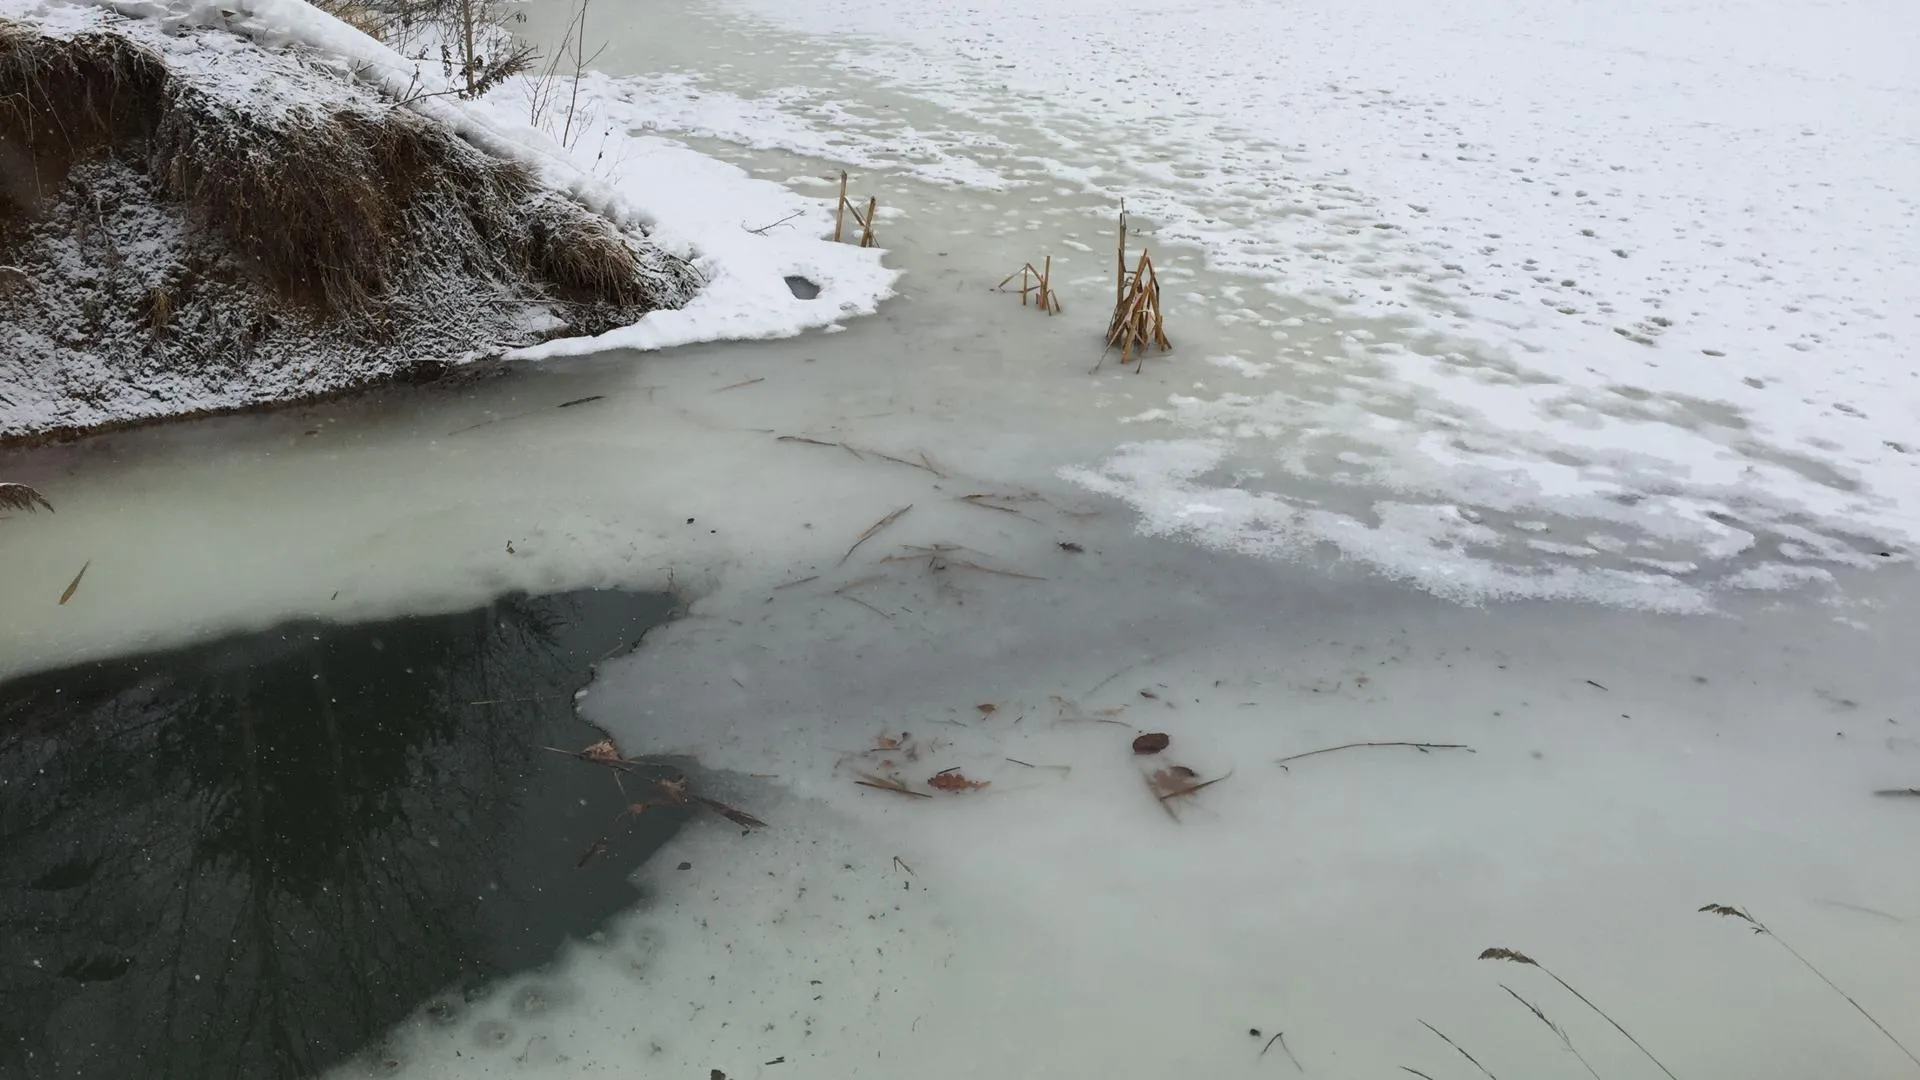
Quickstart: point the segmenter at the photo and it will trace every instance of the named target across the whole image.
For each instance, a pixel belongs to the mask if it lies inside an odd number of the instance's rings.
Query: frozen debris
[[[1006,287],[1017,278],[1022,282],[1018,290],[1024,307],[1029,305],[1030,294],[1037,302],[1038,308],[1049,315],[1059,314],[1062,309],[1056,291],[1052,288],[1050,279],[1051,265],[1051,255],[1046,255],[1041,267],[1037,268],[1030,262],[1001,281],[995,289],[1006,292]]]
[[[944,792],[957,793],[979,790],[990,785],[990,781],[973,780],[965,776],[957,766],[942,771],[929,778],[927,782],[929,786]]]
[[[80,585],[81,581],[90,565],[90,559],[83,565],[60,595],[58,604],[64,606],[72,599]]]
[[[904,514],[912,509],[912,503],[892,511],[867,528],[860,535],[841,557],[839,563],[844,564],[860,546],[896,521]]]
[[[1225,779],[1226,775],[1206,780],[1199,780],[1197,771],[1183,765],[1173,765],[1155,771],[1149,778],[1149,786],[1161,801],[1188,796]]]
[[[21,510],[31,513],[43,508],[51,514],[54,510],[53,506],[39,491],[28,485],[20,483],[0,482],[0,510]]]
[[[932,798],[928,793],[913,790],[902,780],[896,776],[883,776],[866,773],[859,773],[855,783],[860,786],[887,791],[906,796],[918,798]]]
[[[1473,748],[1464,744],[1448,744],[1399,741],[1382,741],[1380,742],[1355,742],[1287,756],[1276,760],[1276,764],[1285,767],[1292,762],[1328,753],[1357,748],[1403,747],[1415,749],[1423,754],[1436,750],[1463,750],[1469,753],[1476,753]]]
[[[957,553],[969,550],[959,545],[947,544],[935,544],[930,546],[902,545],[906,553],[889,556],[879,560],[883,563],[911,562],[925,560],[930,571],[940,572],[953,568],[967,569],[998,576],[1034,581],[1046,580],[1043,577],[989,566],[967,559],[956,557]]]
[[[590,745],[580,752],[580,756],[587,760],[602,763],[621,762],[624,757],[611,737],[606,737]]]
[[[616,823],[641,815],[653,808],[700,806],[748,830],[766,827],[766,822],[749,813],[693,791],[689,777],[676,771],[669,771],[650,780],[653,797],[630,801],[616,818]],[[643,768],[660,769],[658,765],[642,759],[625,757],[611,736],[600,739],[579,751],[569,751],[554,747],[543,748],[584,761],[606,766],[613,770],[616,788],[625,796],[626,788],[620,777]],[[600,852],[590,849],[579,865],[583,865]]]
[[[1166,749],[1170,744],[1170,736],[1164,733],[1153,732],[1141,734],[1134,739],[1132,743],[1133,752],[1138,755],[1149,755],[1158,753]]]

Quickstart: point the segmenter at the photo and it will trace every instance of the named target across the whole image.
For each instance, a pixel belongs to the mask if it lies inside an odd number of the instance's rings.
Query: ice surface
[[[1499,984],[1541,1003],[1604,1075],[1641,1075],[1633,1049],[1537,973],[1473,960],[1490,944],[1525,949],[1611,1012],[1683,1076],[1903,1076],[1904,1059],[1776,948],[1692,909],[1708,901],[1747,904],[1911,1043],[1914,889],[1909,806],[1868,792],[1912,783],[1913,582],[1904,570],[1838,573],[1840,605],[1759,606],[1733,595],[1729,616],[1673,618],[1580,605],[1455,606],[1316,556],[1278,565],[1138,534],[1132,512],[1051,475],[1057,459],[1101,449],[1106,428],[1062,425],[1053,398],[1014,377],[1039,357],[1073,356],[1065,317],[994,318],[1009,302],[907,247],[904,300],[834,336],[553,362],[458,390],[393,390],[368,401],[118,435],[9,460],[60,512],[5,521],[0,670],[18,670],[283,616],[457,607],[500,588],[675,584],[692,609],[588,689],[582,708],[633,752],[684,751],[744,776],[722,796],[773,823],[752,838],[714,822],[643,871],[651,899],[604,935],[439,1025],[427,1008],[373,1056],[400,1076],[579,1077],[638,1070],[755,1076],[1259,1074],[1292,1066],[1260,1045],[1279,1030],[1311,1075],[1378,1076],[1404,1063],[1440,1077],[1453,1061],[1418,1021],[1433,1022],[1504,1076],[1585,1075]],[[1222,780],[1167,817],[1127,746],[1140,729],[1171,733],[1169,761]],[[953,765],[991,787],[934,801],[856,786],[860,771],[924,782]],[[1359,739],[1467,743],[1476,751],[1353,750],[1277,767],[1276,758]],[[1077,359],[1049,384],[1056,395],[1084,385]],[[848,555],[868,527],[905,505],[914,508]],[[56,596],[85,559],[92,566],[68,605]],[[908,733],[918,757],[870,752]]]
[[[679,751],[743,776],[728,796],[774,824],[750,838],[714,823],[644,873],[652,899],[597,943],[528,978],[550,1009],[523,1016],[516,984],[444,1030],[423,1017],[388,1046],[393,1075],[562,1077],[720,1070],[728,1077],[1289,1076],[1474,1075],[1425,1020],[1507,1078],[1588,1075],[1501,984],[1538,1003],[1604,1077],[1654,1075],[1630,1044],[1536,970],[1473,958],[1489,945],[1521,949],[1579,988],[1684,1077],[1903,1077],[1912,1063],[1772,942],[1694,910],[1709,901],[1749,906],[1910,1045],[1919,1045],[1911,802],[1870,793],[1914,783],[1914,580],[1869,538],[1904,536],[1902,474],[1811,446],[1747,406],[1606,366],[1650,348],[1596,330],[1505,349],[1495,314],[1521,305],[1423,286],[1421,303],[1466,313],[1441,342],[1430,310],[1310,305],[1290,290],[1367,271],[1356,252],[1413,250],[1358,212],[1397,183],[1368,102],[1309,76],[1334,63],[1410,83],[1459,56],[1457,78],[1525,77],[1539,61],[1505,31],[1446,35],[1429,25],[1460,9],[1274,7],[1167,10],[1086,8],[979,10],[884,12],[834,1],[790,16],[929,42],[965,21],[996,41],[923,51],[770,32],[683,8],[651,9],[601,62],[649,75],[623,85],[629,121],[817,197],[833,192],[834,157],[880,162],[897,132],[922,136],[854,181],[899,214],[882,222],[901,297],[831,337],[543,361],[530,372],[469,387],[95,441],[12,463],[61,513],[5,522],[0,669],[30,667],[290,611],[351,614],[462,603],[496,588],[674,584],[691,610],[590,686],[581,707],[632,752]],[[1175,355],[1092,376],[1111,256],[1109,187],[1135,196],[1167,281]],[[1328,134],[1241,205],[1224,199],[1213,162],[1285,151],[1218,141],[1203,112],[1142,114],[1245,92],[1258,119],[1258,75],[1293,80],[1288,122]],[[1071,106],[1134,72],[1174,72],[1177,54],[1222,84],[1139,91],[1134,112],[1072,119]],[[1068,308],[1050,320],[989,289],[1007,270],[1052,249]],[[1152,796],[1145,773],[1177,763],[1220,782],[1172,807]],[[1223,253],[1268,228],[1267,259],[1291,259],[1283,291]],[[1355,749],[1277,765],[1286,756],[1357,741],[1463,743],[1469,750]],[[1604,56],[1630,74],[1684,39],[1666,34]],[[1045,50],[1083,50],[1049,70],[973,69]],[[1136,760],[1128,744],[1140,730],[1172,735],[1163,759]],[[948,796],[926,782],[953,767],[990,787]],[[1319,221],[1308,196],[1355,212],[1352,237]],[[928,799],[859,786],[860,774],[901,776]],[[86,557],[95,561],[71,604],[51,600]],[[640,124],[651,85],[670,90],[652,125]],[[1816,407],[1783,404],[1776,419],[1812,425]],[[847,68],[895,63],[891,88]],[[687,86],[726,92],[692,114]],[[1447,213],[1489,213],[1472,188]],[[1253,47],[1287,49],[1286,63],[1250,62]]]
[[[1848,339],[1856,363],[1818,365],[1748,327],[1730,357],[1676,352],[1671,336],[1748,298],[1730,285],[1706,314],[1689,315],[1648,346],[1552,312],[1522,326],[1506,308],[1499,266],[1442,273],[1482,298],[1477,306],[1401,255],[1387,261],[1376,248],[1407,242],[1407,231],[1331,221],[1293,202],[1372,197],[1327,171],[1385,173],[1378,159],[1355,160],[1353,131],[1412,139],[1407,111],[1386,104],[1353,112],[1340,92],[1308,109],[1274,106],[1276,70],[1246,58],[1232,77],[1205,60],[1210,82],[1145,97],[1133,107],[1069,108],[1133,69],[1099,62],[1109,32],[1091,12],[1049,10],[1080,28],[1061,36],[994,30],[1006,67],[984,72],[954,40],[975,33],[974,14],[909,19],[849,0],[831,6],[864,31],[858,41],[769,33],[737,19],[747,0],[721,16],[699,6],[660,13],[660,33],[610,40],[603,68],[644,73],[613,82],[650,113],[645,130],[681,134],[704,150],[755,163],[737,147],[820,153],[887,169],[864,180],[927,181],[909,231],[982,246],[1000,263],[1051,250],[1070,273],[1068,299],[1096,306],[1118,197],[1136,210],[1136,233],[1181,285],[1168,310],[1180,366],[1215,365],[1132,415],[1144,429],[1115,434],[1113,444],[1173,443],[1153,459],[1171,465],[1196,440],[1219,448],[1213,475],[1143,474],[1143,452],[1071,463],[1077,478],[1137,476],[1130,494],[1151,528],[1170,491],[1211,503],[1259,504],[1263,512],[1184,521],[1183,536],[1226,549],[1279,554],[1321,544],[1454,598],[1575,596],[1686,611],[1708,603],[1718,577],[1758,561],[1782,561],[1791,534],[1817,534],[1824,556],[1845,563],[1905,561],[1913,527],[1905,445],[1891,426],[1862,441],[1858,416],[1834,424],[1810,393],[1757,394],[1786,386],[1743,366],[1764,354],[1851,395],[1883,394],[1903,362],[1894,344],[1871,334]],[[1616,558],[1551,561],[1509,521],[1606,522]],[[1462,215],[1534,188],[1501,171],[1446,173]],[[1572,256],[1591,239],[1535,216],[1502,223],[1534,249]],[[1661,297],[1672,283],[1607,253],[1591,281]],[[1700,153],[1722,152],[1703,135],[1636,171],[1638,190],[1656,188]],[[1307,154],[1276,142],[1260,124],[1319,125],[1323,104],[1341,123]],[[1894,230],[1871,248],[1891,283],[1909,257]],[[1358,12],[1355,33],[1382,34],[1401,7],[1383,0]],[[1382,188],[1433,180],[1414,163],[1376,178]],[[1463,544],[1453,508],[1479,516],[1488,530]],[[557,5],[530,6],[531,32],[554,32]],[[1243,206],[1222,195],[1222,177],[1263,194]],[[1181,21],[1235,18],[1236,7],[1182,10]],[[1035,68],[1011,62],[1055,47],[1074,54]],[[1326,298],[1340,286],[1391,303],[1334,303]],[[1307,19],[1310,32],[1346,34],[1344,16]],[[1438,84],[1459,78],[1442,55],[1426,59]],[[1687,247],[1691,258],[1747,258],[1734,249]],[[818,76],[823,54],[844,66],[829,85]],[[1901,195],[1887,191],[1889,220],[1905,221]],[[1461,103],[1457,123],[1484,122],[1483,110]],[[1150,4],[1124,12],[1121,21],[1158,17]],[[1286,520],[1293,541],[1273,543],[1273,521]],[[1419,57],[1408,57],[1392,76],[1413,79]],[[1302,78],[1287,83],[1302,98],[1321,92]],[[1332,48],[1315,51],[1314,64],[1352,55]],[[1749,224],[1757,209],[1714,207]],[[1239,32],[1214,34],[1223,42],[1263,42]],[[987,8],[978,19],[1012,18],[1014,9]],[[787,27],[791,12],[752,11]],[[1794,247],[1779,260],[1826,258]],[[1113,146],[1148,147],[1152,153],[1105,154]],[[1906,405],[1878,414],[1905,424]],[[1654,84],[1632,91],[1664,101]]]

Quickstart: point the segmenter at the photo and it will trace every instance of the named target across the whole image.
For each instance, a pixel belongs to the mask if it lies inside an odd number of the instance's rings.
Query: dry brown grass
[[[0,19],[0,219],[31,210],[62,182],[73,161],[102,147],[149,134],[157,121],[167,72],[157,56],[127,40],[110,34],[82,34],[61,43],[51,42],[26,25]]]
[[[120,35],[99,30],[66,38],[47,37],[28,25],[0,20],[0,200],[0,220],[32,214],[83,155],[104,151],[141,156],[162,197],[181,203],[201,227],[219,236],[272,294],[331,315],[375,313],[414,257],[412,239],[424,233],[461,240],[464,260],[480,276],[526,279],[569,302],[646,309],[660,305],[657,275],[646,275],[636,245],[602,217],[537,185],[525,167],[489,157],[445,128],[403,108],[342,108],[330,113],[297,109],[278,114],[246,115],[168,71],[161,56]]]

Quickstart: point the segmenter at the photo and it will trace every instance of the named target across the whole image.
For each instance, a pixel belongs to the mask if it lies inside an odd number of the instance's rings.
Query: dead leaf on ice
[[[59,597],[58,604],[62,606],[66,605],[76,592],[86,571],[90,566],[90,559],[82,567]]]
[[[623,761],[623,755],[615,743],[610,737],[606,737],[586,747],[580,752],[580,756],[588,760],[604,763]]]
[[[990,785],[991,781],[980,781],[969,779],[957,767],[937,773],[926,781],[930,787],[951,793],[958,793],[982,789]]]
[[[1132,746],[1133,752],[1139,755],[1151,755],[1165,750],[1170,744],[1170,737],[1164,733],[1155,732],[1142,734],[1133,739]]]

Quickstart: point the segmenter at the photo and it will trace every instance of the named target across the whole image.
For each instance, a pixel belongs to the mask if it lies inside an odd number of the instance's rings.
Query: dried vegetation
[[[184,67],[139,20],[115,20],[70,34],[0,19],[0,263],[11,271],[0,295],[0,315],[27,331],[0,345],[0,367],[25,361],[11,350],[72,353],[135,378],[197,365],[243,369],[261,351],[382,354],[403,365],[425,356],[445,360],[564,333],[595,333],[684,302],[698,284],[693,269],[537,182],[525,166],[489,156],[441,125],[362,89],[292,53],[258,48],[197,49]],[[544,307],[555,315],[536,330],[530,307]],[[178,239],[156,249],[141,233]],[[315,348],[315,335],[329,336],[336,348]]]

